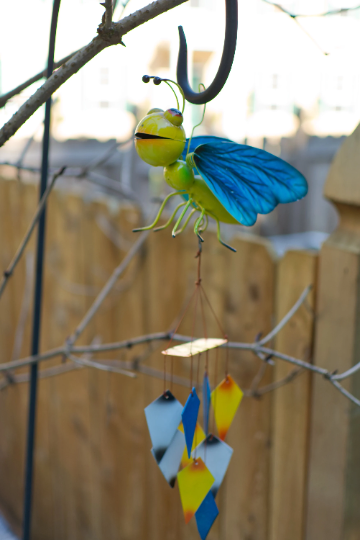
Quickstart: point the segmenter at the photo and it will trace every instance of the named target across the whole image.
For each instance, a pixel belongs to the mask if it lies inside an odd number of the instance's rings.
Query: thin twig
[[[12,90],[7,93],[0,96],[0,108],[4,107],[8,100],[20,93],[28,87],[34,83],[38,81],[47,76],[47,69],[45,69],[21,84]],[[55,70],[72,58],[79,51],[75,51],[57,62],[54,63],[54,70]]]
[[[113,11],[112,0],[103,0],[105,1],[101,3],[105,8],[105,27],[108,28],[111,26],[112,22],[112,17]]]
[[[340,8],[317,14],[295,14],[289,11],[281,5],[277,3],[274,3],[268,0],[262,0],[266,3],[277,8],[292,18],[304,17],[305,18],[312,18],[323,17],[331,15],[341,14],[343,13],[360,9],[360,5],[355,6],[346,8]]]
[[[77,369],[81,369],[84,367],[79,365],[75,365],[72,363],[62,363],[62,364],[48,368],[39,371],[39,379],[47,378],[52,377],[71,372]],[[30,378],[29,373],[22,373],[17,375],[13,375],[11,381],[4,378],[0,383],[0,391],[1,391],[14,384],[18,384],[25,383],[29,382]]]
[[[0,298],[2,294],[7,284],[7,283],[20,259],[29,241],[33,231],[37,223],[40,218],[47,200],[51,192],[57,178],[62,175],[66,168],[67,167],[62,167],[53,177],[51,181],[43,195],[38,205],[37,209],[28,229],[26,234],[17,251],[12,261],[7,269],[4,273],[3,279],[0,285]]]
[[[94,219],[97,225],[101,231],[119,250],[123,251],[127,251],[130,247],[131,243],[122,236],[115,228],[104,214],[100,214]]]
[[[22,346],[26,323],[30,308],[31,304],[32,296],[32,289],[34,270],[34,254],[30,252],[26,254],[26,266],[24,290],[23,299],[21,307],[20,314],[15,334],[14,344],[13,348],[12,359],[15,360],[19,358],[21,353]]]
[[[82,173],[85,174],[89,171],[94,169],[106,162],[113,153],[116,150],[120,147],[124,146],[128,144],[133,141],[133,136],[130,137],[124,141],[119,141],[121,142],[115,141],[101,156],[101,157],[95,159],[91,162],[87,166],[82,168]]]
[[[93,317],[121,275],[141,248],[148,236],[149,231],[144,231],[133,245],[119,266],[115,269],[107,282],[78,326],[67,342],[67,343],[70,348],[82,333]]]
[[[258,342],[259,345],[263,345],[272,339],[287,323],[293,316],[300,307],[304,302],[307,296],[312,289],[313,285],[308,285],[305,289],[297,301],[294,305],[286,315],[273,330]]]
[[[89,181],[106,189],[111,192],[128,199],[141,206],[141,202],[136,193],[128,187],[108,177],[93,170],[107,160],[115,149],[126,145],[134,139],[132,137],[124,141],[117,142],[108,149],[106,151],[100,158],[98,158],[85,167],[68,167],[66,177],[68,176],[80,179],[85,178]],[[37,173],[41,170],[39,167],[35,167],[23,166],[20,162],[13,163],[5,161],[6,162],[0,162],[0,166],[8,166],[27,171]]]
[[[355,373],[359,370],[360,370],[360,362],[359,362],[351,368],[344,372],[340,374],[336,374],[332,376],[332,380],[334,380],[338,381],[343,380],[346,378],[347,378]]]
[[[330,376],[331,377],[325,377],[326,379],[330,381],[331,384],[336,388],[345,396],[351,401],[355,404],[360,407],[360,400],[358,399],[349,392],[342,387],[339,383]]]
[[[123,36],[132,30],[163,13],[186,2],[186,0],[157,0],[133,13],[116,23],[112,23],[109,28],[99,28],[100,35],[96,37],[87,45],[78,51],[69,61],[64,63],[57,71],[53,73],[41,87],[27,100],[4,126],[0,130],[0,148],[28,119],[32,114],[48,100],[53,93],[73,75],[99,53],[109,46],[122,43]]]
[[[103,363],[96,361],[78,358],[71,354],[67,354],[66,357],[76,364],[87,367],[95,368],[102,371],[113,372],[127,376],[131,378],[136,378],[136,374],[132,372],[109,364]]]
[[[4,372],[37,362],[41,362],[58,356],[84,354],[92,354],[129,348],[140,344],[163,340],[172,340],[182,342],[192,341],[194,337],[185,336],[168,332],[163,332],[141,336],[121,342],[102,344],[94,344],[87,346],[73,346],[75,342],[94,315],[122,272],[145,240],[148,232],[145,232],[118,267],[110,278],[65,346],[57,348],[35,356],[0,364],[0,372]],[[320,374],[345,396],[360,407],[360,400],[342,387],[338,382],[339,377],[349,376],[360,368],[360,362],[350,370],[338,375],[328,370],[261,345],[261,341],[257,340],[253,343],[246,343],[228,342],[225,346],[230,349],[244,350],[251,351],[261,359],[266,366],[270,357],[278,358],[294,365],[301,369],[294,370],[283,379],[259,389],[257,387],[263,373],[264,369],[260,370],[253,383],[252,387],[244,392],[247,395],[260,395],[285,384],[298,375],[300,371],[306,369],[314,373]],[[289,313],[295,314],[296,309],[300,306],[307,288],[302,294],[298,301],[272,332],[272,338],[279,331],[289,319]],[[136,371],[151,374],[151,368],[144,366],[135,360],[120,367],[122,369]],[[91,361],[91,367],[97,367],[98,362]],[[99,369],[104,369],[101,363]],[[78,358],[79,362],[84,361]],[[264,339],[268,340],[268,335]]]
[[[116,193],[130,200],[135,202],[140,207],[140,200],[135,192],[134,192],[129,188],[114,180],[94,171],[89,171],[84,174],[74,176],[81,177],[85,177],[89,181]]]
[[[42,354],[18,360],[0,364],[0,372],[8,371],[12,369],[16,369],[31,364],[48,360],[58,356],[73,354],[95,353],[118,350],[125,348],[130,348],[136,345],[157,340],[169,340],[171,337],[173,341],[186,342],[195,339],[190,337],[177,334],[171,335],[171,333],[164,333],[149,334],[121,342],[111,343],[101,345],[77,346],[67,346],[54,349]],[[356,404],[360,406],[360,401],[342,387],[337,381],[333,379],[334,374],[326,369],[278,352],[278,351],[263,347],[259,347],[258,343],[244,343],[230,342],[225,345],[231,349],[246,350],[256,352],[260,352],[280,359],[323,376],[328,380],[346,397]]]
[[[23,161],[30,147],[34,140],[36,134],[39,128],[37,129],[36,129],[32,136],[28,139],[16,163],[18,176],[18,180],[21,180],[20,176],[20,172]],[[42,122],[40,125],[44,124]]]
[[[115,360],[106,360],[107,365],[116,367],[117,366],[122,370],[131,370],[158,379],[163,380],[164,376],[163,372],[147,366],[136,363],[132,361],[130,362]],[[87,367],[97,367],[95,366],[86,366],[79,363],[62,363],[58,365],[39,371],[39,378],[43,379],[64,374]],[[0,392],[12,384],[26,383],[30,380],[29,373],[22,373],[17,375],[13,375],[12,379],[3,379],[0,383]],[[172,375],[172,383],[189,388],[189,380],[180,376]],[[114,369],[110,371],[116,372],[118,371]]]
[[[360,9],[360,5],[353,7],[336,9],[321,13],[317,14],[296,14],[291,12],[285,8],[280,4],[272,2],[268,0],[263,0],[263,2],[274,7],[275,7],[291,18],[313,43],[326,57],[330,54],[323,50],[319,44],[300,23],[298,19],[301,18],[319,18],[331,15],[342,14],[347,12],[356,10]]]
[[[304,371],[302,368],[295,368],[285,377],[279,380],[264,386],[257,389],[256,394],[258,396],[260,396],[272,391],[276,390],[281,387],[291,382]]]
[[[257,393],[259,385],[265,374],[267,366],[265,362],[262,362],[259,369],[254,378],[252,382],[250,387],[250,391],[253,392],[253,395],[257,395]]]

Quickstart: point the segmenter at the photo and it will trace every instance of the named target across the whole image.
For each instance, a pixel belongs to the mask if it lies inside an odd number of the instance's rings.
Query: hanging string
[[[196,386],[198,389],[199,385],[199,377],[200,367],[201,353],[199,353],[197,359],[197,371]]]
[[[173,338],[181,324],[185,316],[188,311],[193,300],[197,292],[197,288],[195,288],[187,304],[186,305],[184,310],[177,325],[175,329],[172,333],[171,337],[165,348],[166,349],[170,348],[171,343],[173,342]]]
[[[193,355],[191,355],[190,372],[190,391],[192,394],[192,387],[193,371]]]
[[[208,337],[207,332],[207,328],[205,315],[204,310],[204,305],[203,301],[202,294],[201,294],[203,290],[202,285],[200,285],[200,302],[201,306],[202,320],[204,335],[205,339],[209,338]]]
[[[174,358],[175,357],[171,356],[171,368],[170,385],[170,391],[173,392],[173,374],[174,362]]]
[[[229,368],[229,349],[228,344],[227,342],[225,347],[226,349],[225,370],[225,379],[228,380]]]
[[[227,339],[227,335],[226,335],[224,330],[219,320],[214,311],[212,306],[204,289],[202,285],[201,288],[201,292],[202,292],[207,303],[215,319],[220,330],[223,335],[224,339]]]
[[[215,351],[216,354],[215,359],[214,379],[214,388],[216,388],[217,384],[217,379],[218,363],[219,353],[219,349],[218,347]],[[211,432],[214,433],[215,423],[216,403],[216,392],[214,395],[213,411],[212,420],[212,427]]]
[[[164,388],[163,392],[165,395],[166,391],[166,359],[167,355],[163,355],[164,359]]]

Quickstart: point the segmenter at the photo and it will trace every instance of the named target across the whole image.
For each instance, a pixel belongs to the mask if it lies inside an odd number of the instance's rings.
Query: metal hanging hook
[[[199,93],[193,91],[189,84],[188,78],[187,55],[187,45],[185,35],[182,26],[178,26],[179,32],[180,44],[177,67],[177,80],[183,91],[187,101],[194,104],[204,104],[215,98],[219,93],[223,87],[227,79],[231,69],[235,53],[236,48],[238,21],[238,4],[237,0],[225,0],[226,4],[226,26],[224,44],[222,56],[218,71],[211,85],[205,90]]]

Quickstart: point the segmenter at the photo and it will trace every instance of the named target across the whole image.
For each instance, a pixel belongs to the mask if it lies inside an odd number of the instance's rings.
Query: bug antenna
[[[141,78],[144,83],[148,83],[152,78],[155,85],[159,85],[161,82],[165,82],[167,84],[174,94],[176,99],[177,105],[177,109],[180,109],[178,98],[174,88],[170,85],[173,84],[177,87],[180,92],[182,96],[183,101],[182,108],[182,114],[184,113],[185,105],[185,97],[182,89],[180,85],[176,82],[170,79],[163,79],[157,76],[153,76],[145,75]]]
[[[189,153],[191,141],[192,140],[195,128],[200,126],[202,123],[203,122],[206,110],[206,104],[205,102],[204,107],[202,117],[199,123],[194,126],[193,126],[190,138],[189,139],[187,149],[187,156]],[[200,83],[199,86],[199,93],[201,90],[202,87],[205,91],[205,85],[202,83]]]
[[[180,85],[176,82],[170,79],[162,79],[170,85],[169,83],[174,84],[178,89],[181,94],[183,100],[182,107],[182,114],[184,113],[185,105],[185,97],[182,89]],[[179,110],[179,106],[178,104],[178,108]]]

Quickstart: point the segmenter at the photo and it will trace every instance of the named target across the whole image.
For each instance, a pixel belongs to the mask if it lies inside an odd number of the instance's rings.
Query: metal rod
[[[193,91],[189,84],[188,73],[187,43],[182,25],[178,27],[180,44],[178,57],[177,72],[177,81],[183,91],[187,101],[194,104],[203,104],[207,103],[216,97],[223,87],[229,75],[233,62],[236,49],[238,22],[238,0],[225,0],[226,12],[226,21],[225,36],[222,56],[217,73],[213,81],[207,89],[202,92]]]
[[[38,372],[38,364],[34,363],[31,367],[30,376],[27,443],[25,469],[24,512],[24,517],[23,540],[29,540],[31,527],[32,492],[34,460],[35,427],[36,419],[36,404]],[[39,220],[37,246],[35,285],[31,355],[38,354],[39,348],[41,321],[41,310],[45,233],[45,212],[46,208],[45,206],[43,212]],[[46,102],[45,109],[44,130],[42,152],[42,161],[39,200],[43,195],[47,186],[50,131],[51,98]],[[60,4],[60,0],[54,0],[50,32],[48,62],[47,71],[47,79],[52,75],[54,63],[54,53],[57,23]]]

